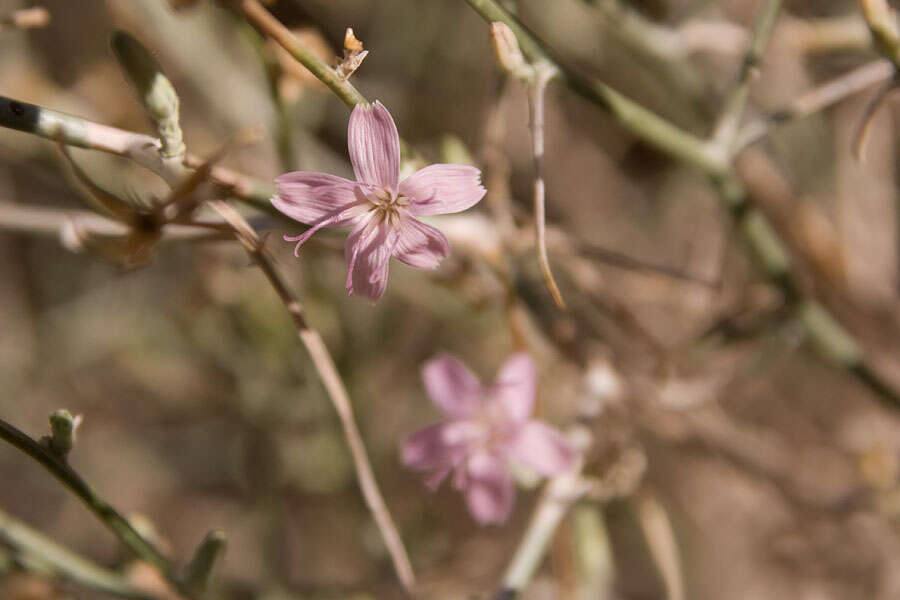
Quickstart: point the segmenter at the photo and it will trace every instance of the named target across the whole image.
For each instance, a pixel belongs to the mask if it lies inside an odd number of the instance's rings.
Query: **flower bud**
[[[514,33],[506,24],[498,21],[492,23],[490,28],[491,42],[498,62],[503,70],[515,77],[528,80],[534,78],[534,69],[526,62]]]

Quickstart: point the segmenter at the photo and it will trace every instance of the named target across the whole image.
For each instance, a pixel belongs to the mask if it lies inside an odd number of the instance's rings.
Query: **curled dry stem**
[[[534,170],[534,192],[535,236],[538,261],[543,279],[555,302],[559,308],[565,308],[565,303],[551,269],[548,257],[546,235],[546,192],[543,171],[544,139],[544,98],[547,84],[557,73],[556,68],[548,64],[541,64],[535,66],[535,79],[529,86],[530,128],[531,126]]]

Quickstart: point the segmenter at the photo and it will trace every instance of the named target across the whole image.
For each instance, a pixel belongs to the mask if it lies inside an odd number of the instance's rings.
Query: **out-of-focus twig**
[[[155,567],[175,588],[189,596],[189,591],[184,588],[173,564],[153,543],[143,536],[117,511],[94,491],[62,457],[5,421],[0,420],[0,439],[15,447],[39,463],[80,499],[136,556]]]
[[[809,55],[842,51],[854,51],[869,50],[872,45],[872,36],[864,20],[856,14],[849,14],[840,16],[803,19],[789,16],[785,21],[785,38],[801,52]]]
[[[639,496],[635,501],[635,510],[653,559],[656,564],[666,589],[666,599],[671,600],[683,600],[685,596],[684,582],[681,566],[680,554],[672,525],[667,512],[661,502],[652,493],[648,492]]]
[[[896,13],[890,6],[886,0],[859,0],[865,21],[869,28],[878,51],[894,64],[896,68],[900,69],[900,26]]]
[[[532,63],[544,61],[559,69],[561,80],[580,96],[610,112],[620,124],[647,143],[673,157],[710,174],[725,174],[728,166],[707,142],[678,127],[636,103],[602,82],[586,78],[561,63],[552,56],[543,43],[495,0],[465,0],[468,4],[490,23],[499,21],[505,24],[513,31],[523,54]]]
[[[494,596],[495,600],[510,600],[520,593],[532,579],[546,552],[547,548],[563,518],[578,499],[582,497],[588,487],[582,478],[583,459],[579,458],[577,462],[570,470],[555,477],[548,482],[534,511],[525,533],[505,573],[501,587]],[[589,433],[581,431],[585,437],[589,438]]]
[[[740,129],[735,146],[736,153],[763,138],[770,130],[778,125],[815,114],[837,103],[878,83],[888,81],[894,74],[894,66],[888,60],[879,60],[867,64],[841,75],[800,95],[788,105],[754,121],[749,122]]]
[[[40,28],[46,26],[49,22],[51,18],[51,14],[46,8],[40,7],[33,7],[29,8],[19,9],[0,17],[0,31],[10,28],[23,29]]]
[[[75,583],[88,589],[113,596],[138,600],[154,600],[156,596],[138,588],[117,573],[113,572],[62,546],[4,512],[0,509],[0,542],[11,547],[29,561],[38,561],[42,569],[48,569],[52,575]]]
[[[80,233],[99,236],[120,237],[128,235],[131,228],[127,225],[86,210],[68,210],[39,207],[0,202],[0,231],[58,236],[65,235],[68,228],[73,227]],[[210,241],[231,239],[231,235],[222,230],[222,223],[196,222],[191,225],[171,224],[164,227],[160,242],[191,241]]]
[[[726,102],[725,106],[713,134],[713,142],[726,157],[730,157],[749,96],[751,85],[770,37],[781,6],[781,0],[767,0],[763,5],[760,11],[749,43],[741,65],[737,83]]]
[[[314,366],[339,417],[347,443],[351,453],[364,499],[375,520],[393,562],[396,573],[407,592],[411,594],[415,583],[415,577],[403,542],[377,484],[365,447],[353,414],[350,398],[332,358],[319,333],[308,324],[302,305],[293,295],[282,278],[266,255],[258,234],[237,211],[223,201],[210,201],[210,205],[233,227],[237,238],[262,271],[289,313],[297,329],[300,338],[311,358]]]
[[[574,508],[572,519],[574,534],[574,543],[577,562],[579,579],[577,591],[579,600],[608,600],[612,599],[615,571],[611,542],[607,530],[602,507],[583,503]]]

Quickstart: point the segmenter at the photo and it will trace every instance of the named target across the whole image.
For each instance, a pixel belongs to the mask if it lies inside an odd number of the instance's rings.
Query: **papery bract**
[[[351,227],[345,250],[348,271],[346,286],[350,294],[360,294],[375,302],[384,294],[388,275],[388,264],[391,257],[417,268],[434,269],[450,251],[449,243],[441,232],[416,217],[459,212],[479,202],[486,192],[480,183],[480,171],[474,167],[456,164],[437,164],[426,167],[399,182],[400,160],[399,136],[391,115],[379,101],[373,105],[359,104],[353,109],[348,126],[348,149],[357,182],[318,172],[293,172],[276,178],[278,192],[272,203],[282,214],[313,227],[300,235],[283,239],[296,243],[295,255],[306,240],[322,227]]]
[[[575,450],[557,430],[532,418],[536,385],[536,366],[527,354],[514,354],[501,368],[493,384],[484,387],[472,372],[455,357],[443,354],[427,362],[422,370],[425,387],[432,400],[445,416],[444,421],[426,427],[406,437],[401,446],[401,459],[406,466],[426,474],[425,483],[434,490],[452,472],[454,486],[464,492],[469,510],[478,523],[502,523],[509,515],[514,504],[515,489],[509,467],[513,462],[544,476],[553,476],[569,468],[575,457]]]

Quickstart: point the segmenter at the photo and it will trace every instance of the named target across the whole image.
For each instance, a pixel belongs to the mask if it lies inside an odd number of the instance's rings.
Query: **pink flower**
[[[271,203],[288,217],[313,226],[297,237],[284,236],[286,241],[296,242],[295,255],[306,240],[322,227],[352,227],[345,249],[348,271],[346,286],[351,295],[355,293],[376,301],[384,294],[387,280],[389,259],[393,256],[412,267],[434,269],[450,250],[449,243],[440,231],[420,221],[417,217],[464,211],[480,201],[486,191],[480,184],[480,170],[471,166],[452,164],[435,164],[422,169],[404,180],[399,182],[400,154],[399,136],[391,115],[379,101],[372,105],[359,104],[352,110],[348,131],[349,154],[357,182],[322,173],[301,171],[284,174],[276,179],[278,192]]]
[[[429,473],[424,482],[434,490],[453,471],[454,487],[464,492],[470,512],[479,524],[500,523],[506,520],[514,503],[515,489],[509,468],[509,463],[516,463],[545,476],[552,476],[566,470],[575,458],[575,451],[558,430],[532,418],[536,385],[536,367],[529,355],[522,353],[511,356],[501,368],[493,385],[484,387],[472,372],[455,357],[445,354],[437,356],[423,365],[422,374],[428,395],[447,418],[443,421],[426,427],[408,436],[401,444],[401,462],[412,469]]]

